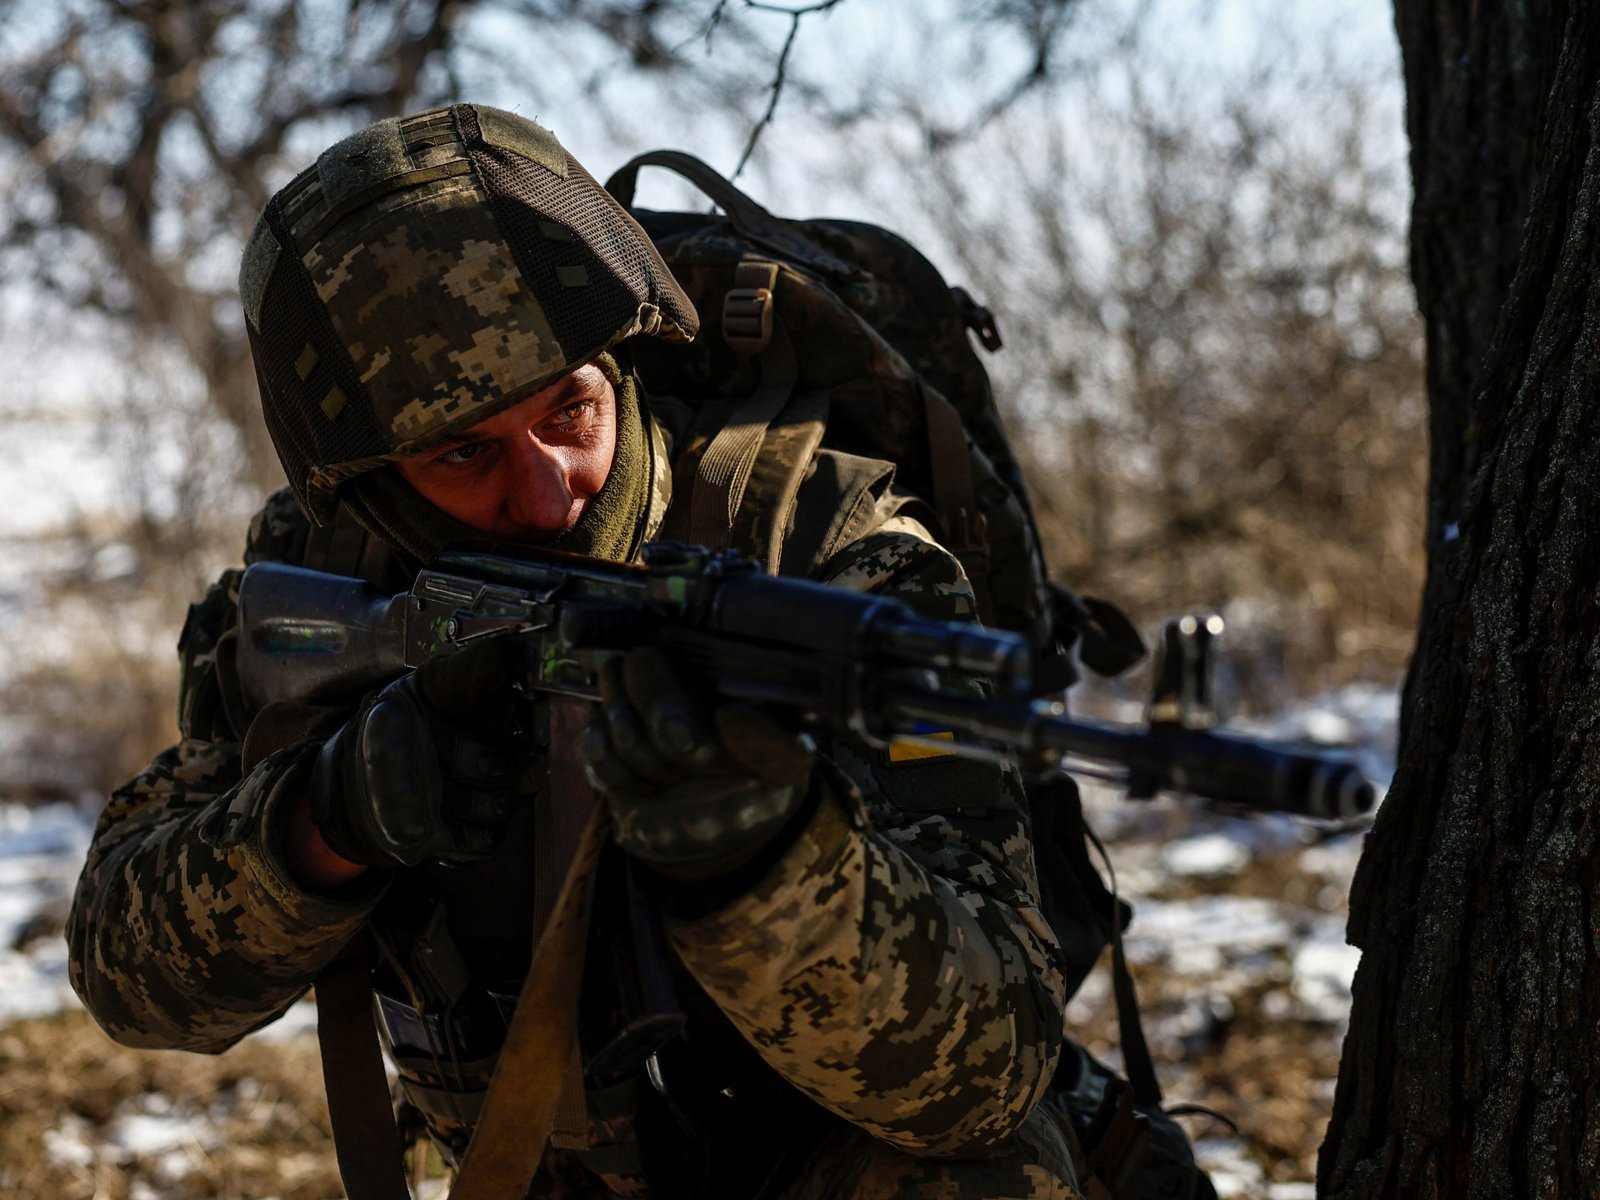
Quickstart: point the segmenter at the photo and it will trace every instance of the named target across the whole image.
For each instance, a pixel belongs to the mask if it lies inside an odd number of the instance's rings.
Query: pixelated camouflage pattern
[[[381,122],[342,139],[274,196],[258,222],[242,259],[241,291],[268,422],[288,479],[301,502],[319,523],[329,518],[338,483],[391,460],[421,450],[513,403],[622,340],[640,334],[681,341],[695,335],[697,314],[647,239],[545,129],[522,117],[484,106],[464,105]],[[574,290],[588,287],[594,266],[571,266],[525,278],[495,206],[527,202],[488,193],[475,156],[492,151],[518,177],[535,177],[562,196],[567,218],[582,212],[594,251],[619,288],[604,290],[605,300],[574,306]],[[584,236],[551,213],[529,212],[551,244],[575,244]],[[545,306],[564,303],[583,319],[558,339]],[[462,122],[475,121],[485,148],[468,144]],[[284,279],[303,266],[311,292]],[[326,326],[335,344],[321,341]]]
[[[819,1103],[891,1144],[922,1154],[951,1154],[995,1144],[1016,1132],[1050,1077],[1062,1033],[1064,986],[1055,966],[1055,940],[1039,908],[1025,800],[1015,773],[985,764],[918,762],[923,788],[898,787],[881,757],[841,744],[832,753],[862,793],[868,829],[856,829],[844,805],[828,803],[790,852],[749,892],[709,917],[668,925],[683,963],[769,1064]],[[952,619],[971,612],[972,597],[958,565],[907,518],[893,529],[872,533],[838,557],[828,581],[895,596],[927,615]],[[969,787],[940,787],[953,767]]]
[[[1073,1196],[1067,1169],[1047,1166],[1027,1134],[1029,1112],[1049,1079],[1062,1033],[1064,996],[1050,932],[1039,912],[1026,813],[1014,776],[997,768],[966,775],[971,764],[935,760],[897,769],[864,748],[828,747],[860,795],[849,803],[827,800],[812,825],[749,894],[708,916],[672,921],[671,944],[705,992],[781,1078],[874,1138],[863,1145],[899,1147],[871,1171],[887,1196]],[[373,911],[377,895],[338,902],[294,887],[273,847],[274,815],[305,751],[291,746],[241,778],[237,745],[187,740],[169,751],[114,797],[101,819],[73,907],[71,934],[73,985],[110,1034],[133,1044],[217,1051],[280,1014]],[[830,565],[835,582],[883,591],[932,615],[959,616],[972,610],[959,566],[920,529],[885,505],[886,519]],[[577,1152],[552,1149],[531,1194],[560,1198],[644,1194],[637,1176],[596,1177]],[[213,851],[199,834],[203,823],[243,789],[269,798],[259,833],[234,851]],[[305,521],[280,496],[255,523],[249,557],[296,545]],[[626,1144],[628,1121],[610,1118],[591,1127],[593,1145]],[[445,1145],[462,1143],[466,1125],[434,1119],[432,1133]],[[826,1153],[813,1159],[807,1175],[830,1170]],[[184,651],[203,666],[203,646]]]
[[[1070,1124],[1049,1106],[1036,1107],[1003,1149],[975,1158],[937,1159],[907,1155],[859,1130],[842,1129],[823,1142],[811,1157],[807,1171],[781,1192],[777,1200],[1084,1200],[1080,1180],[1088,1177]]]
[[[976,611],[972,587],[960,563],[949,555],[930,555],[927,547],[935,541],[924,525],[912,516],[899,513],[877,524],[873,531],[832,556],[819,573],[820,581],[859,592],[891,592],[925,616],[939,620],[968,621],[975,619]]]
[[[550,378],[571,367],[534,290],[507,250],[482,185],[471,175],[441,181],[427,188],[386,197],[370,206],[363,224],[347,221],[304,253],[304,262],[336,332],[373,399],[375,418],[387,425],[391,442],[399,449],[480,420],[511,395],[525,394],[531,380]],[[331,478],[339,472],[323,465],[318,477]]]
[[[270,797],[294,779],[309,757],[301,747],[271,757],[241,780],[236,746],[185,739],[159,756],[144,772],[115,793],[101,815],[70,914],[67,932],[71,983],[106,1032],[124,1045],[219,1052],[285,1011],[360,928],[378,898],[373,889],[347,902],[309,894],[292,883],[277,851],[272,822],[264,822],[254,837],[227,851],[213,849],[200,834],[234,801],[271,807]]]

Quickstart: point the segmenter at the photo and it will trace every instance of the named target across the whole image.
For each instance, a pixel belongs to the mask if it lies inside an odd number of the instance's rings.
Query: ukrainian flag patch
[[[915,731],[918,741],[896,739],[889,744],[888,755],[890,763],[898,763],[953,756],[954,731],[930,729],[925,730],[919,729]],[[952,749],[926,744],[928,740],[952,744]]]

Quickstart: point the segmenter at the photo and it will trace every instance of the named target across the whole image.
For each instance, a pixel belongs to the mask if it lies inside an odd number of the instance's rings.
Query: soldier
[[[581,741],[589,778],[616,818],[615,848],[602,860],[580,1028],[581,1055],[532,1196],[1074,1196],[1082,1167],[1068,1124],[1041,1100],[1057,1063],[1065,999],[1055,940],[1040,912],[1023,795],[1012,770],[948,758],[903,763],[843,738],[818,746],[761,712],[710,706],[656,649],[623,659]],[[245,252],[240,286],[266,417],[290,484],[253,521],[244,558],[357,574],[394,592],[447,545],[488,534],[624,561],[636,555],[671,505],[672,431],[654,417],[628,362],[631,338],[692,339],[698,317],[642,231],[540,125],[484,106],[460,105],[373,126],[336,144],[270,201]],[[462,652],[342,706],[247,709],[232,661],[239,571],[229,571],[191,611],[181,639],[181,740],[113,796],[99,823],[69,922],[73,985],[108,1034],[127,1045],[218,1052],[278,1017],[352,943],[373,946],[375,1009],[403,1091],[448,1161],[464,1154],[549,897],[569,738],[544,719],[512,738],[512,672],[497,652]],[[973,600],[959,564],[885,492],[879,510],[818,574],[824,582],[896,596],[929,616],[970,619]],[[642,1050],[622,1036],[646,1028],[637,998],[666,979],[677,1021]],[[642,913],[660,936],[634,936]]]

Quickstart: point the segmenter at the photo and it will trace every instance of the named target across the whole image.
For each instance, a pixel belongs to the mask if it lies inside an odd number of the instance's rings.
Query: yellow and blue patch
[[[891,764],[954,756],[954,731],[927,726],[917,728],[912,731],[916,739],[900,738],[893,740],[888,747],[888,757]],[[949,749],[929,742],[950,743]]]

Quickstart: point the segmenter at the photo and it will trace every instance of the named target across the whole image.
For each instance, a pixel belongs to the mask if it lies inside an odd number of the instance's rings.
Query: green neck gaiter
[[[573,528],[541,544],[550,549],[618,561],[634,558],[643,535],[650,500],[652,457],[649,452],[648,417],[641,402],[636,376],[607,352],[595,360],[612,384],[617,402],[617,435],[613,462],[606,480]],[[360,475],[346,483],[340,500],[363,527],[403,556],[412,570],[434,561],[445,548],[494,536],[461,523],[423,498],[389,465]]]

